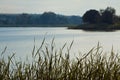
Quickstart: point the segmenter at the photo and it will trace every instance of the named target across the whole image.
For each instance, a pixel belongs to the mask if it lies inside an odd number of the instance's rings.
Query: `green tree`
[[[101,16],[102,14],[101,19],[102,19],[101,22],[104,23],[113,24],[114,22],[115,13],[115,9],[111,7],[107,7],[105,10],[100,10]]]
[[[83,20],[83,22],[92,23],[99,23],[100,21],[100,15],[99,11],[95,10],[90,10],[88,11],[84,14],[82,18]]]

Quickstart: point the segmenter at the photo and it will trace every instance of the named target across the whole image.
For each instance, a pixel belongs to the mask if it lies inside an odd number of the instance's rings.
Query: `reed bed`
[[[45,39],[44,39],[39,48],[36,48],[35,44],[34,47],[32,51],[32,61],[30,61],[31,63],[20,61],[15,60],[15,54],[8,56],[8,59],[5,59],[3,55],[6,49],[6,47],[1,54],[0,61],[0,80],[120,80],[120,56],[116,53],[114,53],[113,49],[109,52],[111,53],[104,53],[98,43],[97,47],[91,49],[89,52],[77,57],[72,60],[70,58],[70,52],[73,42],[71,42],[70,46],[66,46],[66,44],[64,44],[58,51],[55,47],[54,38],[51,42],[49,48],[46,44]],[[103,55],[105,54],[110,54],[109,56]],[[66,51],[62,51],[65,49],[66,49]]]

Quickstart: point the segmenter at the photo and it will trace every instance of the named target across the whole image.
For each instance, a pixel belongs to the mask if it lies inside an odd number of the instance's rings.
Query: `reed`
[[[73,42],[71,42],[70,46],[66,47],[66,42],[58,51],[55,46],[54,39],[51,42],[50,46],[48,47],[46,44],[45,38],[38,49],[36,49],[35,44],[32,52],[32,62],[30,63],[25,62],[21,61],[18,62],[18,61],[13,58],[15,58],[15,54],[11,55],[13,56],[8,56],[8,59],[6,60],[3,55],[6,49],[6,47],[1,54],[0,61],[0,80],[120,80],[120,57],[118,54],[114,53],[113,48],[110,53],[104,53],[98,43],[97,47],[93,48],[87,53],[83,55],[77,57],[72,60],[70,58],[70,52]],[[110,56],[106,56],[103,54],[110,54]],[[66,49],[66,51],[62,51],[65,49]]]

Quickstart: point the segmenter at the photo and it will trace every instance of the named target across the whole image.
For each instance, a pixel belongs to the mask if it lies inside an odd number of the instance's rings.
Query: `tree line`
[[[79,16],[67,16],[56,14],[53,12],[45,12],[42,14],[29,14],[25,13],[21,14],[0,14],[0,25],[77,25],[81,23],[82,22],[82,18]]]
[[[120,16],[117,16],[116,14],[116,10],[115,9],[111,7],[107,7],[106,9],[102,9],[99,11],[92,9],[85,12],[87,13],[84,14],[82,18],[84,23],[93,23],[98,24],[99,23],[112,24],[120,22]]]

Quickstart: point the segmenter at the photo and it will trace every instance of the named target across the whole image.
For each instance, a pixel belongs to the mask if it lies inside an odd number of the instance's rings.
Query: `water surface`
[[[16,53],[16,56],[19,57],[26,57],[26,55],[29,56],[31,55],[34,44],[35,44],[37,48],[39,47],[44,37],[46,37],[46,42],[50,43],[52,41],[53,37],[55,37],[55,41],[57,48],[60,48],[65,43],[67,43],[68,47],[69,45],[74,39],[74,43],[71,50],[71,55],[73,55],[78,56],[78,52],[88,52],[91,48],[96,46],[98,42],[99,42],[101,46],[103,46],[104,51],[107,52],[112,48],[112,46],[114,47],[114,51],[119,52],[120,52],[120,31],[112,32],[92,32],[88,31],[88,32],[80,30],[69,30],[65,27],[56,27],[58,28],[50,27],[45,28],[43,27],[39,27],[41,28],[36,27],[24,28],[22,27],[18,28],[12,27],[8,27],[10,28],[0,28],[0,51],[4,50],[4,47],[7,46],[7,49],[4,55],[6,56],[10,54]],[[34,39],[35,37],[35,41],[34,43]]]

